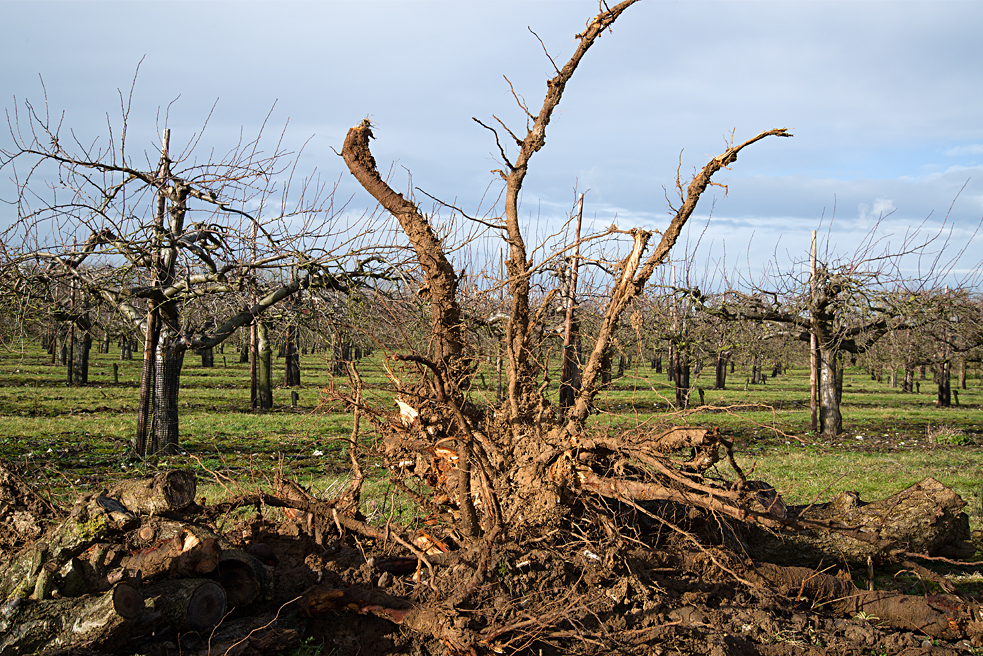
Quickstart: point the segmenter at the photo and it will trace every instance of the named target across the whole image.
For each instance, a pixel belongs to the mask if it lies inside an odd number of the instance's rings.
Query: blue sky
[[[848,256],[881,211],[894,211],[880,229],[897,243],[907,227],[925,222],[929,232],[949,215],[957,243],[967,243],[983,215],[983,2],[681,2],[642,0],[602,37],[576,74],[549,129],[546,148],[534,159],[523,200],[523,212],[542,221],[564,216],[572,206],[574,186],[588,190],[586,216],[596,224],[659,228],[667,222],[663,187],[672,188],[678,162],[686,174],[723,150],[732,131],[738,141],[773,127],[790,127],[796,138],[765,141],[744,152],[732,170],[718,178],[730,191],[705,198],[699,230],[706,228],[698,256],[719,260],[726,250],[727,266],[757,269],[772,255],[805,257],[810,231],[818,227],[832,252]],[[474,209],[497,167],[491,136],[470,119],[498,116],[520,131],[524,123],[503,75],[534,109],[540,105],[551,66],[531,28],[559,63],[573,50],[573,36],[598,9],[595,1],[283,2],[0,2],[6,37],[0,43],[0,83],[7,111],[26,98],[41,103],[43,78],[51,110],[65,112],[64,124],[88,139],[105,133],[107,115],[119,122],[119,89],[126,93],[142,57],[130,125],[130,143],[154,149],[160,112],[171,103],[168,122],[178,142],[198,129],[217,100],[203,143],[219,150],[239,133],[254,134],[274,103],[273,125],[288,123],[287,142],[295,150],[310,138],[300,168],[342,179],[343,193],[358,193],[336,154],[347,129],[368,115],[377,125],[374,151],[382,169],[394,161],[411,171],[416,187]],[[961,268],[971,268],[981,257],[970,248]],[[360,194],[353,206],[369,204]]]

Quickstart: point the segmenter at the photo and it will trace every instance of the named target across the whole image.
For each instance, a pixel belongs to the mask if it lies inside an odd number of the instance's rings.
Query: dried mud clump
[[[4,562],[11,554],[29,542],[40,538],[46,528],[46,523],[58,519],[59,512],[25,481],[13,464],[0,463],[0,563]]]

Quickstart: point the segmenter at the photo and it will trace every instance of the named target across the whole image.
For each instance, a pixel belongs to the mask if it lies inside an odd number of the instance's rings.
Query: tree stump
[[[227,604],[227,597],[222,587],[214,581],[203,579],[180,579],[182,580],[162,581],[146,586],[143,590],[148,603],[157,612],[161,613],[162,621],[177,630],[203,632],[209,631],[219,624],[225,615]]]

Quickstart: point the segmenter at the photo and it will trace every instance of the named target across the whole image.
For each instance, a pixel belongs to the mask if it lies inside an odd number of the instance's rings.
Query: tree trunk
[[[179,435],[179,421],[178,400],[180,385],[180,377],[185,351],[184,346],[180,344],[176,336],[162,335],[157,351],[153,399],[153,429],[151,453],[174,454],[178,453]]]
[[[755,355],[753,360],[751,378],[751,384],[754,385],[761,384],[762,380],[760,356]]]
[[[948,360],[938,364],[935,374],[937,385],[937,407],[951,407],[951,394],[950,373],[951,364]]]
[[[127,335],[125,335],[120,337],[118,344],[120,351],[119,359],[122,361],[132,360],[133,354],[133,347],[131,338]]]
[[[718,352],[717,357],[715,371],[715,389],[722,390],[726,389],[727,363],[730,354],[728,350],[723,352]]]
[[[840,492],[831,502],[785,508],[786,518],[803,522],[817,522],[811,526],[806,524],[795,530],[775,532],[748,525],[747,534],[741,536],[742,545],[752,558],[784,565],[818,567],[839,561],[854,566],[865,566],[869,557],[879,562],[904,559],[907,552],[954,558],[964,558],[972,554],[968,518],[963,509],[966,504],[954,491],[932,478],[927,478],[914,485],[884,499],[863,503],[855,492]],[[831,531],[821,527],[824,522],[855,529],[852,537],[851,532]]]
[[[688,356],[688,351],[679,349],[676,353],[675,364],[675,383],[676,407],[681,409],[688,407],[688,402],[690,390],[690,366]]]
[[[958,381],[959,388],[964,390],[967,389],[967,365],[966,358],[960,358],[959,369],[959,383]]]
[[[268,336],[268,327],[262,320],[257,322],[257,407],[262,410],[270,410],[273,406],[272,383],[272,348]]]
[[[57,362],[58,364],[63,366],[67,365],[68,359],[68,347],[66,337],[64,331],[59,331],[55,340],[55,350]]]
[[[92,340],[92,336],[90,330],[77,329],[73,351],[73,385],[88,385],[89,362]]]
[[[914,392],[914,365],[910,363],[905,363],[904,368],[904,374],[902,391],[909,394]]]
[[[137,425],[132,445],[134,454],[141,458],[147,456],[152,419],[157,361],[156,363],[158,345],[160,340],[160,326],[159,311],[153,307],[147,314],[144,338],[144,346],[138,406]]]
[[[602,358],[600,369],[600,376],[601,386],[604,387],[609,386],[612,380],[612,375],[611,371],[612,363],[612,355],[610,350],[606,350]]]
[[[201,366],[204,368],[214,368],[214,348],[204,348],[199,351],[201,359]]]
[[[821,341],[819,352],[820,365],[819,398],[819,417],[821,434],[827,437],[833,437],[840,434],[843,429],[839,403],[840,397],[837,390],[837,379],[842,380],[838,371],[840,365],[837,351],[834,347],[824,346]]]
[[[285,369],[284,378],[285,386],[290,387],[301,385],[300,374],[300,359],[296,336],[298,331],[296,327],[292,325],[288,325],[286,331],[286,336],[284,349],[285,357]]]

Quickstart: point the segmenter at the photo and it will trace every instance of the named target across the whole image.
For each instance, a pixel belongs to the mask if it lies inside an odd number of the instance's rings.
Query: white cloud
[[[980,155],[983,154],[983,144],[971,144],[967,145],[955,147],[946,150],[944,154],[948,156]]]
[[[882,218],[893,212],[897,209],[891,199],[885,198],[876,198],[872,207],[865,203],[859,204],[858,209],[859,218],[861,222],[865,222],[869,220],[877,220]]]

